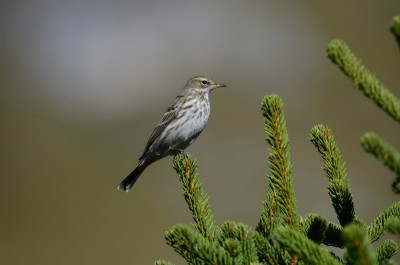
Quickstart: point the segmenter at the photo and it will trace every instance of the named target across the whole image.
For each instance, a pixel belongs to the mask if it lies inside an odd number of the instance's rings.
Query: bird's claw
[[[191,155],[184,150],[182,149],[170,149],[170,150],[174,155],[175,156],[179,154],[183,156],[185,156],[189,158],[191,158]]]

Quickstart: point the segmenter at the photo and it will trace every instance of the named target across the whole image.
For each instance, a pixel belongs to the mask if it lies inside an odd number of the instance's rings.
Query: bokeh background
[[[174,224],[191,222],[191,216],[180,193],[180,185],[172,166],[172,157],[162,160],[147,169],[129,194],[118,192],[115,187],[135,165],[153,128],[169,104],[192,75],[205,75],[229,86],[211,93],[212,113],[207,129],[187,151],[197,158],[205,190],[209,195],[218,224],[226,220],[240,221],[255,227],[259,219],[262,201],[267,189],[267,150],[260,104],[264,94],[276,93],[283,97],[291,147],[291,156],[298,207],[302,215],[313,212],[326,216],[332,221],[337,221],[326,191],[327,180],[322,170],[322,159],[308,139],[311,126],[321,122],[332,128],[345,160],[358,215],[369,223],[382,210],[398,198],[389,188],[395,176],[380,163],[361,149],[359,139],[364,132],[375,131],[398,148],[400,126],[350,85],[350,81],[326,58],[326,46],[334,38],[344,39],[352,49],[386,86],[399,96],[399,50],[389,28],[392,17],[400,12],[400,1],[123,1],[16,1],[2,2],[1,14],[0,115],[1,122],[0,175],[0,264],[151,264],[159,258],[169,259],[179,265],[185,262],[165,243],[164,232]]]

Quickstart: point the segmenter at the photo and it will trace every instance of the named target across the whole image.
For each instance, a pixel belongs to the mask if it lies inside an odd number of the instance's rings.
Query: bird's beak
[[[226,87],[226,85],[224,84],[213,84],[212,87],[213,89],[222,87]]]

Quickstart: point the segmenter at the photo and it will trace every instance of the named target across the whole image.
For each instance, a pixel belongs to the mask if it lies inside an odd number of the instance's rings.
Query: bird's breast
[[[210,107],[209,102],[203,101],[205,102],[196,102],[193,107],[187,109],[186,112],[181,116],[185,117],[185,124],[182,126],[186,128],[186,129],[190,131],[189,133],[196,134],[202,131],[206,125],[207,124],[210,112]]]

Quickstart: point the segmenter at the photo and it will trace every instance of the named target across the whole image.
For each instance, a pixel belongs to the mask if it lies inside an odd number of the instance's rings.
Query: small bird
[[[125,190],[127,193],[132,187],[145,168],[151,164],[169,155],[175,155],[182,152],[196,139],[203,130],[207,124],[210,112],[210,105],[209,94],[213,89],[227,86],[223,84],[217,84],[212,80],[203,76],[196,76],[189,79],[179,95],[175,99],[167,109],[159,123],[154,129],[149,139],[142,155],[139,159],[139,163],[133,170],[118,186],[118,190]]]

